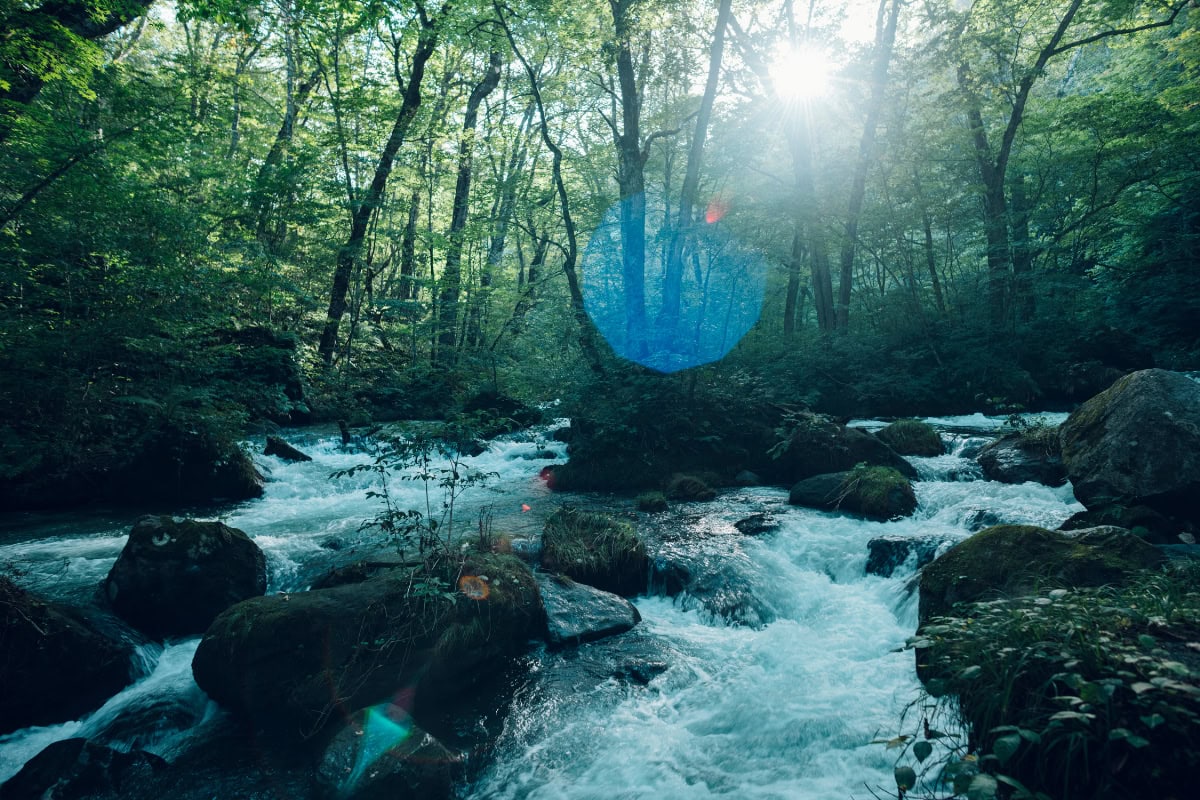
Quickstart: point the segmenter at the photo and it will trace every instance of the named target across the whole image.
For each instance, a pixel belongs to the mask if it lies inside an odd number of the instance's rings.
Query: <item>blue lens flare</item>
[[[722,359],[758,321],[765,292],[766,266],[762,257],[735,242],[721,222],[725,205],[713,206],[686,233],[676,234],[654,219],[655,211],[645,209],[651,235],[644,237],[644,258],[637,258],[640,241],[637,220],[647,204],[641,195],[620,201],[608,211],[590,239],[581,264],[585,308],[595,324],[619,356],[666,374]]]

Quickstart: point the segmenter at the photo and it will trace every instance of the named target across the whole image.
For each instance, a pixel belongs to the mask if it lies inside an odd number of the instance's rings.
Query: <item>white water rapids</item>
[[[913,460],[924,479],[915,484],[920,506],[912,518],[882,524],[789,506],[782,490],[762,488],[729,490],[712,503],[676,505],[668,514],[725,534],[705,541],[718,557],[729,542],[731,558],[745,559],[754,596],[772,620],[759,627],[729,625],[660,596],[635,600],[644,620],[631,634],[667,666],[646,685],[625,680],[561,678],[561,667],[603,649],[603,642],[562,653],[537,653],[514,699],[504,728],[463,796],[473,799],[752,798],[867,798],[871,789],[893,789],[894,753],[870,741],[899,734],[900,714],[918,691],[911,652],[897,652],[916,627],[916,597],[906,591],[911,565],[886,578],[864,575],[869,540],[882,535],[963,539],[983,521],[1057,526],[1078,509],[1069,488],[984,482],[969,457],[987,434],[983,424],[979,433],[947,434],[951,455]],[[344,450],[337,439],[299,431],[288,439],[315,458],[311,463],[293,464],[258,456],[270,473],[265,497],[233,507],[221,520],[248,533],[267,552],[270,592],[301,590],[332,564],[347,562],[373,547],[373,534],[357,529],[378,511],[378,501],[365,498],[369,474],[331,481],[328,474],[364,462],[366,455]],[[193,684],[189,663],[199,639],[139,644],[140,679],[82,720],[0,736],[0,782],[6,779],[50,742],[73,736],[89,736],[119,747],[138,747],[173,759],[199,731],[224,714]],[[46,515],[17,518],[0,540],[0,563],[20,567],[20,583],[56,600],[81,604],[90,600],[122,548],[132,518]],[[531,536],[563,499],[546,491],[536,475],[547,462],[534,457],[549,449],[563,457],[563,444],[527,436],[492,442],[487,452],[467,461],[469,467],[500,476],[465,496],[460,518],[472,529],[477,508],[491,504],[497,532]],[[780,528],[754,538],[732,534],[731,521],[765,509],[778,517]],[[421,483],[392,481],[397,506],[425,508]],[[569,500],[630,513],[630,499],[574,495]],[[938,422],[962,432],[962,419]]]

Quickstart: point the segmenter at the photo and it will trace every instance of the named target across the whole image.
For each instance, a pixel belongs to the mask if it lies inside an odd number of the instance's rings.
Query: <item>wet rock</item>
[[[769,513],[757,513],[735,522],[734,526],[741,534],[753,536],[771,532],[779,528],[779,521]]]
[[[946,539],[936,536],[926,536],[910,537],[889,535],[873,538],[868,543],[868,559],[865,570],[866,574],[891,577],[899,567],[909,561],[910,557],[914,559],[914,569],[919,569],[932,562]]]
[[[792,487],[789,493],[789,504],[834,511],[842,511],[877,520],[886,520],[913,514],[917,505],[915,494],[909,481],[895,470],[881,467],[861,467],[852,471],[818,475],[799,482]]]
[[[402,568],[415,566],[420,563],[396,557],[367,559],[331,569],[316,579],[311,586],[312,590],[326,589],[349,584],[359,583],[389,571]]]
[[[389,697],[402,687],[415,687],[416,701],[437,703],[437,698],[463,692],[488,668],[526,650],[531,640],[544,638],[545,618],[535,581],[527,566],[514,556],[470,553],[462,564],[447,565],[444,575],[393,570],[361,582],[326,589],[249,599],[223,612],[208,629],[192,661],[195,681],[210,697],[256,726],[292,737],[317,731],[344,708],[361,708]],[[453,599],[446,594],[457,582]]]
[[[647,492],[637,496],[635,503],[637,510],[649,513],[665,512],[669,508],[667,499],[663,493],[659,492]]]
[[[666,494],[669,499],[684,502],[707,502],[716,498],[716,492],[710,487],[706,481],[699,477],[685,474],[680,474],[672,477],[668,485]]]
[[[825,416],[813,414],[802,414],[795,417],[785,446],[778,452],[778,456],[770,466],[770,474],[773,479],[789,485],[814,476],[851,470],[861,463],[890,467],[909,479],[918,478],[916,469],[907,461],[874,435],[864,430],[837,424]]]
[[[64,605],[45,601],[0,576],[0,643],[3,647],[0,663],[0,734],[34,725],[45,725],[73,720],[97,708],[131,682],[132,648],[100,634],[81,612]]]
[[[1061,486],[1066,480],[1066,471],[1062,461],[1057,431],[1051,428],[1027,430],[1007,434],[981,450],[977,457],[986,478],[995,481],[1012,484],[1035,482],[1050,486]]]
[[[920,577],[919,615],[922,623],[935,616],[952,613],[955,604],[990,599],[999,596],[1017,596],[1057,586],[1067,588],[1100,586],[1121,581],[1138,571],[1159,566],[1164,557],[1158,549],[1126,531],[1116,528],[1101,528],[1071,533],[1051,531],[1034,526],[1005,525],[986,529],[956,545],[925,568]]]
[[[401,798],[416,800],[451,800],[454,796],[454,780],[462,766],[462,758],[416,724],[402,707],[387,703],[356,712],[334,736],[324,751],[317,773],[317,779],[325,797],[331,800],[393,800]]]
[[[1138,505],[1129,507],[1115,505],[1075,513],[1058,528],[1063,531],[1071,531],[1099,526],[1114,526],[1130,530],[1134,534],[1153,544],[1162,545],[1180,544],[1196,528],[1196,524],[1172,518],[1148,506]]]
[[[1152,368],[1128,375],[1075,410],[1061,427],[1062,456],[1077,499],[1090,509],[1118,506],[1146,505],[1170,516],[1200,522],[1200,443],[1200,384],[1180,374]]]
[[[759,628],[773,621],[776,617],[774,611],[756,595],[754,566],[743,556],[719,555],[700,555],[689,557],[676,554],[672,557],[661,555],[654,559],[651,570],[650,593],[674,597],[677,605],[686,610],[698,610],[713,620],[724,623]]]
[[[613,677],[620,680],[644,686],[649,684],[653,679],[667,670],[669,666],[666,662],[646,660],[626,663],[612,673]]]
[[[170,517],[146,516],[136,523],[122,552],[105,580],[104,592],[117,614],[153,637],[202,633],[218,614],[238,602],[264,593],[266,586],[265,555],[244,532],[219,522],[175,521]]]
[[[564,574],[577,581],[624,596],[633,596],[642,592],[646,585],[648,562],[645,547],[631,525],[606,514],[587,512],[564,506],[550,516],[545,525],[542,540],[542,566],[549,572]]]
[[[876,436],[901,456],[938,456],[943,454],[945,450],[941,437],[931,425],[920,420],[908,419],[895,422],[880,430]]]
[[[761,479],[758,474],[749,470],[741,470],[734,478],[735,485],[745,487],[761,485]]]
[[[31,760],[15,775],[0,787],[0,799],[5,800],[109,800],[125,800],[130,793],[155,773],[165,770],[167,762],[159,756],[138,750],[122,752],[77,737],[52,743]]]
[[[278,436],[271,435],[266,437],[266,445],[264,451],[264,455],[272,455],[291,462],[307,462],[312,461],[311,457],[294,447]]]
[[[972,533],[1002,524],[1004,521],[1000,514],[988,509],[975,509],[967,514],[963,521],[964,526]]]
[[[641,619],[639,612],[627,599],[571,580],[563,576],[553,576],[540,573],[536,577],[547,619],[547,642],[555,647],[591,641],[622,633],[633,628]]]

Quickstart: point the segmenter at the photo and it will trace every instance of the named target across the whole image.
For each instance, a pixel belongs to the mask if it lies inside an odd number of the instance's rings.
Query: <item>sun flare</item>
[[[780,48],[774,55],[769,66],[774,91],[783,100],[792,102],[807,101],[823,96],[830,91],[834,67],[828,55],[819,49],[807,46],[797,48],[789,47]]]

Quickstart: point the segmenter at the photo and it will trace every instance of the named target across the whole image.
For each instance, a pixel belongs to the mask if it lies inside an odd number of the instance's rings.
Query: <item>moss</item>
[[[901,455],[928,456],[936,456],[944,453],[944,446],[938,433],[931,425],[919,420],[908,419],[895,422],[879,431],[876,436]]]
[[[542,563],[545,568],[598,588],[624,595],[635,595],[645,588],[648,564],[645,547],[631,525],[604,514],[580,511],[569,507],[563,507],[550,516],[544,528],[542,543]]]
[[[842,483],[839,492],[850,510],[871,518],[885,520],[910,514],[915,510],[917,503],[914,490],[908,479],[892,468],[860,465],[849,473]]]
[[[707,502],[715,499],[716,493],[703,478],[688,474],[676,474],[669,483],[666,494],[671,500],[684,501]]]

